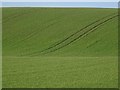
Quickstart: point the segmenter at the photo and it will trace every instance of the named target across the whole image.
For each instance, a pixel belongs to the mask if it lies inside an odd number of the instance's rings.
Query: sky
[[[2,0],[2,5],[0,5],[0,6],[5,7],[90,7],[105,8],[118,8],[118,4],[119,0]]]
[[[120,0],[0,0],[3,2],[119,2]]]

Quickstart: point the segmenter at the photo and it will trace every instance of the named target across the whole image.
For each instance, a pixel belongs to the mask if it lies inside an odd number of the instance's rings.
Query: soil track
[[[11,45],[8,45],[8,48],[10,46],[10,47],[17,47],[17,45],[18,43],[22,43],[25,42],[26,40],[29,40],[37,35],[39,35],[39,32],[42,31],[54,25],[55,25],[61,22],[63,22],[62,18],[64,18],[65,17],[65,15],[64,16],[61,16],[61,15],[60,16],[56,16],[56,17],[52,18],[47,21],[47,24],[48,22],[52,22],[44,27],[41,28],[40,27],[37,28],[37,27],[35,27],[36,30],[33,31],[27,34],[26,37],[18,41],[11,41],[12,43]],[[42,24],[46,24],[46,22]],[[37,29],[39,29],[37,30]],[[39,30],[40,29],[40,30]]]
[[[91,28],[90,30],[83,33],[83,34],[74,39],[68,43],[60,47],[50,51],[43,54],[46,54],[50,52],[53,52],[64,47],[72,43],[72,42],[76,41],[78,39],[89,34],[91,32],[95,31],[97,28],[100,25],[112,19],[115,17],[111,18],[93,27],[93,28]],[[116,17],[116,16],[115,16]]]
[[[74,33],[68,37],[61,41],[52,46],[48,47],[48,48],[41,51],[35,52],[31,54],[28,55],[34,55],[32,56],[36,55],[34,56],[41,54],[39,53],[46,54],[52,52],[53,52],[62,48],[66,46],[79,39],[80,38],[81,38],[87,35],[91,32],[95,31],[98,27],[99,26],[112,19],[118,16],[119,15],[115,15],[115,13],[110,15],[109,15],[98,20],[92,23],[91,23],[88,25],[84,27],[78,31]],[[82,31],[84,30],[85,31],[85,32],[82,32],[82,33],[83,34],[79,34],[81,35],[74,37],[76,38],[71,39],[71,37],[76,36],[74,35],[81,33],[81,32]],[[90,27],[91,25],[92,27],[91,28],[87,30],[86,32],[85,30],[86,30],[86,29]],[[99,24],[96,24],[97,23]],[[94,25],[95,24],[97,25]],[[71,41],[68,41],[69,40]]]

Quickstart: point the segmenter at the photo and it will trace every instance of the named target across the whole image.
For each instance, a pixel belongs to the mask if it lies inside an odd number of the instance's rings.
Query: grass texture
[[[88,8],[3,8],[3,67],[3,87],[18,88],[24,88],[28,87],[35,88],[35,87],[40,88],[100,88],[98,87],[105,88],[113,88],[118,87],[118,57],[117,59],[118,51],[118,29],[117,20],[118,18],[117,13],[117,9],[110,9]]]

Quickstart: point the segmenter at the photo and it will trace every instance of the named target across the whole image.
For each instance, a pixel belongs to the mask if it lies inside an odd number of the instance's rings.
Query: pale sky
[[[119,2],[120,0],[0,0],[3,2]]]
[[[0,1],[2,1],[2,5],[0,5],[1,8],[1,6],[4,7],[90,7],[105,8],[118,8],[118,3],[120,0],[1,0]]]

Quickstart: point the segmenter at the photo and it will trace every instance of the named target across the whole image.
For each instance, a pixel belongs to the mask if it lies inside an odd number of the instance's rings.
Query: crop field
[[[3,70],[3,76],[2,74],[3,83],[2,81],[3,88],[62,88],[118,88],[118,13],[117,9],[92,8],[24,8],[3,8],[3,18],[2,22],[3,32],[2,39],[3,45],[2,49],[3,53],[3,62],[2,66]]]

